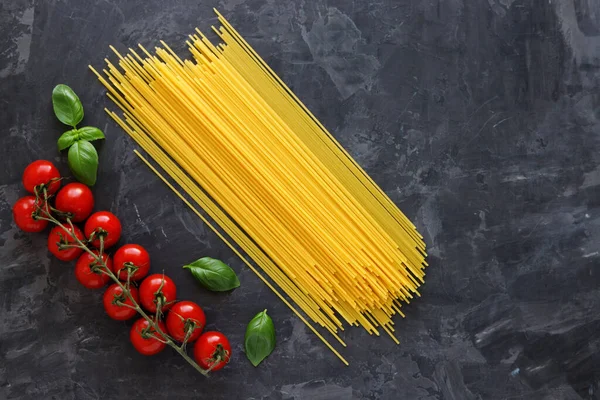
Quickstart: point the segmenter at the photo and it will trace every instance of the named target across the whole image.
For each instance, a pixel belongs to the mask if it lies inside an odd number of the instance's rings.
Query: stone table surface
[[[221,0],[4,0],[0,5],[0,389],[0,399],[484,399],[600,399],[600,3],[595,0]],[[164,39],[183,57],[186,37],[196,26],[206,31],[217,22],[211,8],[218,7],[418,227],[428,244],[429,266],[422,297],[404,308],[406,319],[397,319],[399,346],[355,328],[344,333],[350,367],[344,367],[240,260],[133,155],[134,143],[102,111],[110,103],[87,65],[101,66],[111,44],[122,50],[140,43],[151,48]],[[179,297],[199,302],[207,312],[209,329],[220,329],[230,337],[234,350],[232,363],[207,381],[169,350],[149,359],[138,355],[128,341],[130,323],[109,320],[100,304],[101,292],[83,289],[75,279],[72,266],[53,259],[46,250],[46,234],[23,234],[12,223],[11,206],[24,192],[19,181],[25,165],[38,158],[53,160],[67,174],[66,156],[58,154],[55,141],[65,128],[53,116],[49,94],[57,83],[67,83],[80,95],[86,111],[84,123],[102,128],[108,139],[99,145],[100,167],[95,193],[97,208],[113,211],[123,220],[125,240],[142,244],[150,250],[154,271],[167,271],[179,285]],[[180,266],[202,256],[222,258],[238,272],[243,286],[229,294],[212,294],[202,290]],[[244,358],[242,343],[246,321],[266,307],[277,326],[277,350],[256,369]]]

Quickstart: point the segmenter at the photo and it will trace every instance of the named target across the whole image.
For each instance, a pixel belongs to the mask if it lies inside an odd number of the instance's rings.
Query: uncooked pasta
[[[395,340],[393,315],[402,314],[400,307],[411,300],[424,280],[425,245],[417,229],[230,24],[217,12],[221,26],[215,30],[222,42],[215,46],[198,29],[188,40],[191,59],[181,59],[164,42],[152,53],[141,47],[122,56],[113,48],[118,60],[118,66],[108,61],[103,75],[92,69],[108,90],[108,95],[123,112],[107,112],[166,173],[214,222],[215,227],[148,160],[143,159],[240,257],[345,363],[343,358],[297,309],[343,344],[339,334],[346,324],[360,326],[376,336],[383,330]]]

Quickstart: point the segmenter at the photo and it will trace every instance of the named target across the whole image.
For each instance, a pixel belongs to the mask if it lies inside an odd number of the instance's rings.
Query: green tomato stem
[[[132,302],[133,306],[128,306],[136,310],[149,324],[152,328],[159,336],[155,338],[169,346],[182,356],[188,363],[204,376],[208,377],[210,369],[206,370],[202,368],[186,353],[184,349],[177,345],[170,336],[163,332],[158,323],[158,319],[151,318],[146,313],[134,299],[129,289],[129,285],[125,286],[111,270],[107,266],[102,256],[104,241],[102,236],[100,236],[100,248],[98,254],[94,253],[88,246],[75,235],[74,225],[68,217],[67,221],[71,230],[68,229],[65,225],[51,215],[48,206],[48,196],[46,188],[43,189],[44,201],[47,217],[39,217],[50,222],[60,227],[73,238],[78,247],[85,251],[93,257],[100,266],[102,272],[108,275],[121,289],[128,299]],[[162,304],[157,307],[158,312]]]

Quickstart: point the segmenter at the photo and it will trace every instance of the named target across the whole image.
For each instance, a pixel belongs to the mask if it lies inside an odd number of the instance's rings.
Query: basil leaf
[[[82,105],[78,97],[72,89],[68,85],[60,84],[53,89],[52,96],[53,109],[58,119],[64,124],[75,127],[83,118],[84,114]]]
[[[57,143],[59,151],[61,151],[69,147],[75,143],[78,139],[79,138],[78,131],[77,129],[73,129],[63,133],[59,138]]]
[[[95,184],[96,180],[98,164],[98,155],[96,150],[92,144],[85,140],[78,140],[70,148],[68,154],[68,163],[70,168],[77,180],[89,186],[93,186]]]
[[[271,354],[275,347],[276,342],[274,325],[272,319],[267,314],[267,310],[264,311],[257,314],[250,322],[247,327],[245,335],[245,348],[246,356],[255,367],[259,365],[267,356]]]
[[[95,127],[88,126],[78,129],[79,138],[83,140],[92,141],[100,139],[105,139],[105,137],[102,131]]]
[[[236,288],[240,286],[240,282],[234,271],[226,264],[219,260],[208,257],[204,257],[189,264],[182,267],[191,271],[193,276],[206,288],[212,291],[227,291]]]

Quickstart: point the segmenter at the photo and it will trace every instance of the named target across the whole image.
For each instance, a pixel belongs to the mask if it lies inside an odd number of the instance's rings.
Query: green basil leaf
[[[95,127],[87,126],[86,126],[79,129],[78,130],[79,138],[83,140],[92,141],[100,139],[105,139],[103,132],[99,129]]]
[[[194,277],[206,288],[212,291],[227,291],[236,288],[240,286],[240,282],[234,271],[226,264],[219,260],[208,257],[204,257],[189,264],[182,267],[190,270]]]
[[[98,155],[96,150],[92,144],[85,140],[78,140],[70,148],[68,154],[68,163],[70,168],[77,180],[89,186],[93,186],[95,184],[96,180],[98,164]]]
[[[52,96],[52,101],[55,114],[62,123],[74,127],[83,119],[84,113],[82,104],[75,92],[68,86],[63,84],[59,84],[53,89]]]
[[[61,151],[69,147],[75,143],[78,139],[79,138],[78,131],[77,129],[73,129],[63,133],[59,138],[57,144],[58,142],[58,147],[59,151]]]
[[[276,342],[274,325],[272,319],[267,314],[267,310],[264,311],[257,314],[250,322],[247,327],[245,334],[245,348],[246,356],[255,367],[259,365],[267,356],[271,354],[275,347]]]

